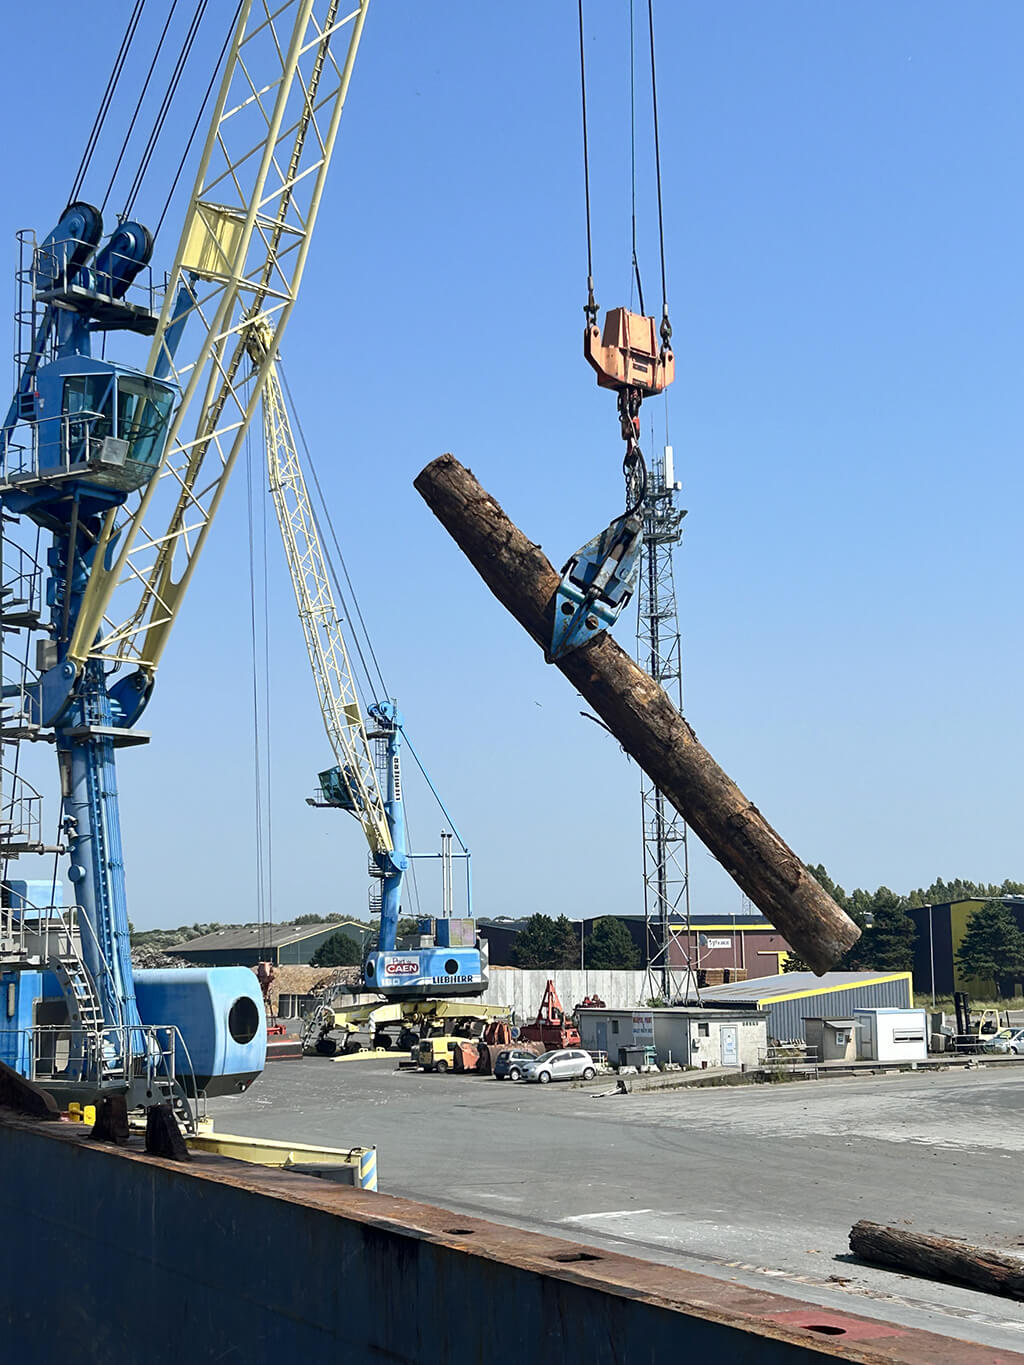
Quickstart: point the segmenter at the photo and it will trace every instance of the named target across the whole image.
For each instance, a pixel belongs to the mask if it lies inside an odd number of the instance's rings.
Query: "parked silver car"
[[[523,1064],[522,1076],[525,1081],[547,1083],[553,1080],[583,1079],[590,1080],[596,1075],[596,1066],[590,1053],[581,1049],[565,1049],[546,1052]]]
[[[1024,1054],[1024,1028],[1005,1028],[986,1040],[983,1045],[984,1050],[989,1052],[1020,1055]]]

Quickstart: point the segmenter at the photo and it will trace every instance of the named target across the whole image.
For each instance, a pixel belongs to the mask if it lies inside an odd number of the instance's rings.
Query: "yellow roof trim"
[[[743,933],[769,930],[774,933],[782,933],[774,926],[766,922],[753,925],[735,925],[727,923],[706,925],[708,924],[691,925],[689,932],[693,933],[718,932],[725,931]],[[687,926],[683,924],[669,924],[669,930],[674,933],[687,932]]]
[[[866,987],[895,980],[905,980],[912,983],[912,972],[888,973],[853,982],[821,987],[816,989],[794,992],[783,995],[770,995],[758,999],[756,1003],[759,1008],[768,1003],[774,1003],[812,997],[822,994],[839,992],[862,987]]]

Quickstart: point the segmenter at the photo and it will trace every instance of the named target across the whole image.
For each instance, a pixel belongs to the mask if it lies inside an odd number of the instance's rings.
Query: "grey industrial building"
[[[765,1011],[769,1040],[784,1042],[805,1041],[807,1018],[849,1018],[855,1009],[911,1008],[913,1001],[912,973],[830,972],[818,977],[811,972],[795,972],[706,988],[700,990],[700,1004],[710,1009]]]
[[[166,952],[195,966],[254,965],[261,961],[269,961],[276,965],[306,965],[319,947],[337,932],[342,931],[362,946],[364,937],[372,932],[364,925],[339,920],[327,923],[300,925],[288,923],[265,926],[252,925],[225,928],[167,948]]]
[[[642,1063],[648,1049],[653,1049],[658,1065],[674,1062],[687,1067],[759,1066],[767,1045],[767,1014],[757,1009],[707,1010],[699,1007],[675,1006],[644,1009],[583,1008],[578,1011],[582,1045],[589,1050],[605,1054],[613,1065]]]

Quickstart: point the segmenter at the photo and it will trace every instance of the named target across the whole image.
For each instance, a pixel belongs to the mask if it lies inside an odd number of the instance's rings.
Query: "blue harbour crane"
[[[0,1058],[67,1100],[122,1093],[131,1107],[169,1100],[188,1119],[191,1095],[245,1088],[263,1068],[266,1040],[260,987],[248,969],[132,971],[129,908],[117,781],[117,751],[148,742],[137,726],[153,691],[160,658],[266,380],[270,361],[253,371],[246,361],[246,329],[258,324],[276,346],[295,303],[369,0],[340,13],[337,0],[241,0],[219,57],[220,79],[168,280],[152,280],[153,234],[125,211],[107,232],[101,211],[79,193],[102,123],[137,36],[129,25],[69,205],[42,241],[22,232],[14,393],[0,429],[1,627],[27,639],[23,656],[5,650],[0,731],[6,761],[0,767],[0,976],[8,992],[7,1020],[0,1022]],[[61,814],[55,843],[42,839],[41,798],[26,782],[16,756],[23,741],[51,742],[57,756]],[[75,905],[43,904],[8,874],[14,858],[43,853],[66,857]],[[134,201],[206,8],[199,4],[128,197]]]

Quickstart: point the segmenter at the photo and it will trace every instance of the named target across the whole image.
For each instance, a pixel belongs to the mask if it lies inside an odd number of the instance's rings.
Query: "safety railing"
[[[5,616],[12,608],[24,610],[41,610],[43,604],[41,594],[43,571],[36,558],[27,550],[6,536],[3,542],[2,581],[3,585],[0,609]]]
[[[84,1092],[125,1088],[131,1098],[138,1100],[140,1091],[154,1102],[170,1101],[187,1128],[193,1129],[205,1105],[205,1095],[198,1090],[190,1054],[176,1025],[152,1025],[108,1027],[94,1030],[66,1023],[34,1025],[8,1034],[4,1046],[13,1046],[28,1078],[46,1088]],[[142,1051],[132,1054],[141,1036]]]
[[[79,907],[38,906],[26,904],[15,906],[0,906],[0,961],[5,956],[39,960],[41,966],[52,960],[80,956],[80,938],[78,918]]]
[[[764,1070],[778,1074],[797,1074],[818,1076],[818,1062],[817,1049],[797,1040],[792,1042],[774,1041],[766,1048],[759,1051],[759,1064]]]
[[[81,475],[86,468],[110,466],[114,470],[124,464],[129,443],[112,439],[102,430],[109,427],[109,416],[94,410],[79,410],[33,421],[27,428],[30,439],[26,441],[7,441],[0,451],[0,483],[15,484],[45,475],[48,479]]]
[[[43,300],[77,286],[101,297],[128,301],[135,307],[152,312],[158,309],[163,292],[154,285],[152,267],[148,264],[140,268],[135,258],[100,248],[108,268],[100,273],[91,264],[75,265],[76,260],[89,259],[96,250],[93,244],[73,237],[37,244],[32,230],[22,230],[17,235],[20,249],[17,283],[25,289],[31,289],[34,298]],[[132,277],[127,287],[115,289],[122,268]],[[70,284],[66,284],[69,268],[74,272]]]
[[[42,796],[29,782],[12,768],[0,764],[0,860],[23,853],[42,851]]]

